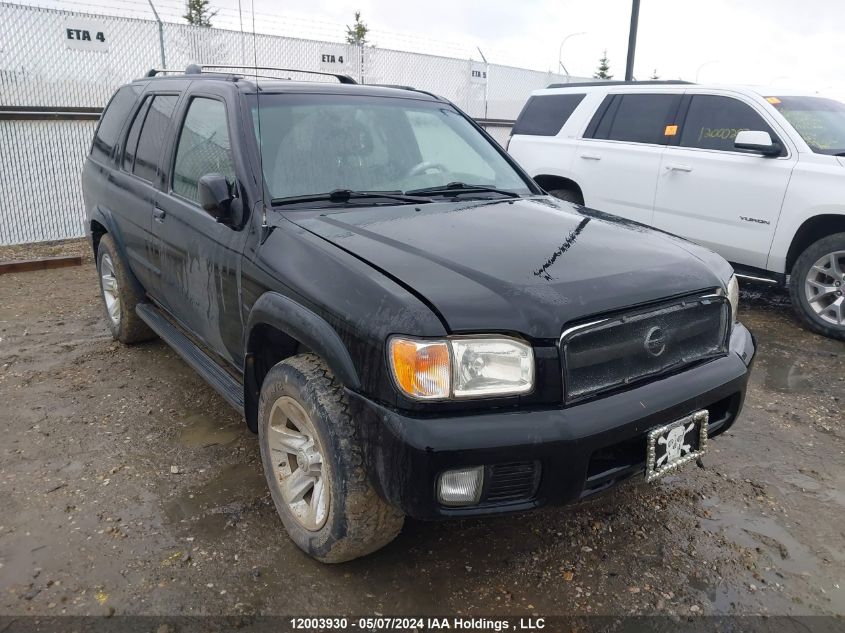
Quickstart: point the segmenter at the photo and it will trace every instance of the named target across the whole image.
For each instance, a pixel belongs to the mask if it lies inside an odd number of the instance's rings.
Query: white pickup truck
[[[711,248],[733,264],[739,276],[788,286],[796,313],[808,328],[832,338],[845,339],[845,104],[826,97],[768,87],[709,86],[679,82],[596,82],[577,84],[559,84],[533,93],[516,122],[507,148],[544,190],[561,198],[657,227]]]

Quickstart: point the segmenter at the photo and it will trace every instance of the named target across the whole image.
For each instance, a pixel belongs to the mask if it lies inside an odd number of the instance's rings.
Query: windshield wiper
[[[453,182],[448,184],[439,186],[405,191],[405,194],[413,195],[418,194],[453,194],[476,193],[496,193],[504,196],[517,198],[522,196],[515,192],[490,186],[469,184],[461,182]]]
[[[345,203],[353,200],[376,199],[384,199],[409,203],[428,203],[433,201],[429,198],[422,196],[405,194],[400,191],[356,191],[345,189],[337,189],[327,193],[311,194],[278,198],[273,198],[270,203],[274,206],[325,201],[335,203]]]

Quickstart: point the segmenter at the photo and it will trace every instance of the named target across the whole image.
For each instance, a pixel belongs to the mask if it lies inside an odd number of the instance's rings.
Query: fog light
[[[480,498],[483,480],[483,466],[446,471],[439,476],[438,491],[439,502],[447,506],[463,506],[477,504]]]

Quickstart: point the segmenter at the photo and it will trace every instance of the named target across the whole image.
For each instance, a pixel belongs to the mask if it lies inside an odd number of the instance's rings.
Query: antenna
[[[242,1],[238,0],[238,10],[240,30],[240,37],[241,59],[241,63],[245,65],[245,48],[244,39],[243,24],[242,5]]]
[[[263,153],[261,129],[260,96],[261,92],[258,81],[257,40],[255,25],[255,19],[254,0],[251,0],[253,40],[253,53],[255,69],[256,100],[257,122],[257,131],[259,155],[259,164],[261,192],[262,228],[266,234],[267,225],[266,206],[266,202],[264,199],[265,188],[263,164]],[[265,236],[261,236],[263,241]]]

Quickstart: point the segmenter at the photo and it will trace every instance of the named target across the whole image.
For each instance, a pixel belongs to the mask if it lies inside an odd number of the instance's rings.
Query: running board
[[[167,319],[160,312],[156,307],[149,303],[137,303],[136,308],[137,315],[157,334],[189,365],[234,408],[243,416],[244,413],[243,386],[230,374]]]

